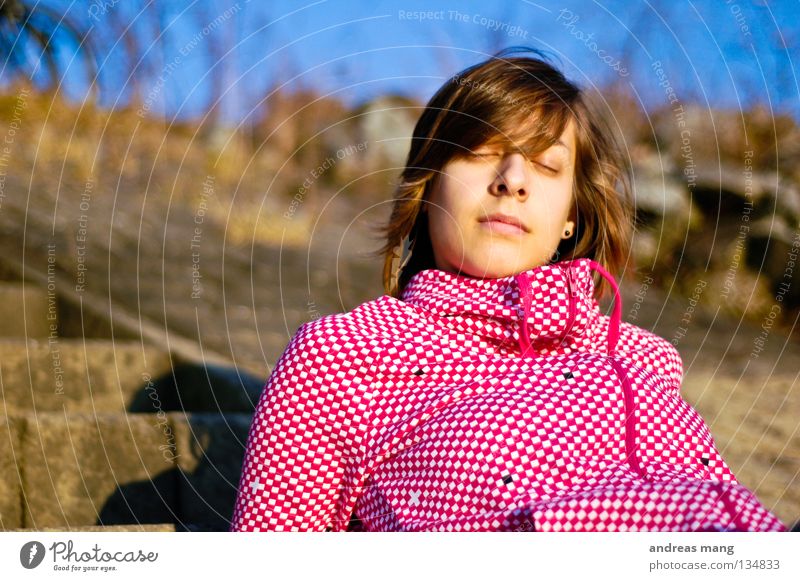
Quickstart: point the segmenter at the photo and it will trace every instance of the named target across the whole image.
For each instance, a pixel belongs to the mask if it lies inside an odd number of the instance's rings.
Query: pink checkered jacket
[[[301,325],[274,367],[259,401],[249,435],[231,529],[237,531],[513,531],[783,531],[787,528],[738,481],[721,457],[704,420],[681,396],[682,362],[676,349],[666,340],[620,319],[621,307],[616,281],[589,258],[539,266],[513,276],[482,280],[431,268],[414,274],[399,299],[384,295],[345,313],[329,315]],[[617,296],[611,316],[603,315],[594,297],[593,269],[612,284]]]

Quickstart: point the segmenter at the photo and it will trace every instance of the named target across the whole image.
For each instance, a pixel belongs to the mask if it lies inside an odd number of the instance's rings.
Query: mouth
[[[520,220],[516,217],[500,213],[493,213],[479,219],[481,225],[494,233],[503,234],[520,235],[529,232],[528,227]]]

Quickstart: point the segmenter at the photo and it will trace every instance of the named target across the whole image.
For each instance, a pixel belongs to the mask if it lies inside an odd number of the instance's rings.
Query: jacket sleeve
[[[370,362],[366,342],[348,338],[348,333],[336,324],[336,314],[302,324],[276,363],[261,394],[249,433],[231,527],[232,531],[324,531],[334,518],[345,477],[349,463],[358,462],[361,457],[368,419],[365,390]]]
[[[669,341],[649,331],[628,323],[622,323],[617,351],[644,369],[664,376],[674,395],[688,405],[681,395],[683,372],[682,360],[676,347]],[[695,428],[699,437],[695,438],[698,456],[707,460],[706,479],[723,481],[738,484],[735,475],[719,453],[709,427],[698,414],[698,424]]]
[[[616,351],[647,371],[659,374],[665,377],[670,388],[676,393],[680,393],[683,376],[683,365],[681,357],[675,346],[665,339],[651,332],[629,323],[623,322],[620,327],[620,334]]]

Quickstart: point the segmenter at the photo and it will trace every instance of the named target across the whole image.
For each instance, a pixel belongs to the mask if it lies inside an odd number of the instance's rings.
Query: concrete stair
[[[175,532],[176,528],[172,524],[152,525],[125,525],[103,526],[91,526],[73,527],[69,529],[72,532]],[[38,532],[64,532],[63,528],[45,528],[37,529]],[[30,532],[30,529],[7,529],[6,532]]]
[[[62,410],[72,412],[97,410],[124,412],[151,379],[169,373],[171,366],[169,355],[157,348],[130,341],[112,341],[101,339],[71,339],[55,338],[51,340],[0,339],[0,375],[2,379],[0,407],[6,413],[20,413],[31,410],[44,412]]]
[[[55,324],[55,320],[48,320],[48,291],[33,284],[11,283],[0,283],[0,333],[3,337],[16,338],[47,338],[51,332],[50,325]],[[52,312],[55,317],[55,297],[52,296]]]
[[[100,314],[85,311],[88,301],[82,302],[79,314],[63,299],[29,282],[0,282],[0,422],[0,530],[121,530],[164,531],[227,530],[231,517],[249,425],[263,382],[215,360],[212,365],[154,343],[152,329],[146,338],[117,340],[102,336],[64,337],[58,333],[65,319],[71,328],[85,316],[94,321],[92,328],[108,328]]]

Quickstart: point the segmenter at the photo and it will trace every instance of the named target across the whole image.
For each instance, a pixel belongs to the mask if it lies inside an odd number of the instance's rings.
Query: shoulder
[[[315,336],[321,334],[340,341],[356,341],[373,349],[389,346],[406,337],[413,337],[417,335],[420,327],[425,325],[428,320],[428,316],[425,311],[411,304],[388,295],[383,295],[372,300],[362,303],[348,312],[332,314],[305,323],[301,329],[305,335]]]
[[[351,313],[337,313],[320,317],[301,324],[294,334],[279,361],[283,363],[300,364],[318,372],[324,368],[348,364],[363,364],[372,350],[372,343],[353,318]]]
[[[669,381],[670,386],[676,391],[680,390],[683,374],[683,366],[681,357],[675,346],[664,338],[650,331],[627,322],[622,322],[620,326],[620,334],[617,346],[617,352],[645,369],[665,376]]]
[[[301,365],[317,372],[335,367],[351,368],[356,366],[369,367],[374,364],[393,330],[408,321],[409,311],[408,305],[387,295],[362,303],[350,311],[325,315],[301,324],[294,334],[276,366]]]
[[[621,322],[619,337],[616,347],[616,354],[641,368],[664,377],[668,387],[677,392],[680,390],[683,377],[683,365],[681,357],[675,346],[664,338],[646,329],[627,322]],[[590,335],[591,342],[594,348],[599,348],[602,343],[604,353],[610,326],[610,316],[599,314],[597,321]]]
[[[374,379],[377,357],[376,345],[353,320],[352,313],[337,313],[320,317],[303,323],[299,326],[286,347],[273,366],[260,396],[257,413],[266,417],[270,414],[263,410],[279,410],[288,418],[296,414],[303,414],[304,421],[310,421],[310,417],[327,417],[346,409],[349,415],[355,410],[366,410],[369,391]]]

